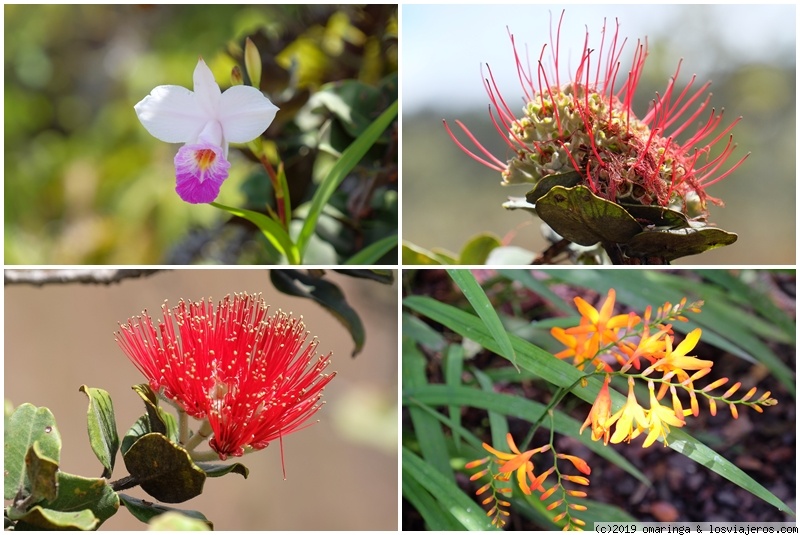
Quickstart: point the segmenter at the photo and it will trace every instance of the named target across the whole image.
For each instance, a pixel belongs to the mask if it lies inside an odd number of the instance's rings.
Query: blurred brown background
[[[103,470],[89,447],[86,426],[87,398],[77,390],[83,384],[108,390],[114,402],[118,431],[122,436],[144,409],[140,399],[129,387],[144,380],[113,340],[117,325],[147,308],[152,315],[166,298],[172,307],[179,298],[197,300],[210,297],[216,302],[230,292],[262,293],[270,306],[303,315],[308,330],[320,339],[319,351],[333,353],[331,369],[339,373],[324,391],[325,407],[318,413],[320,422],[283,439],[287,481],[282,479],[280,447],[276,442],[266,449],[237,459],[251,469],[248,480],[234,474],[207,480],[202,495],[177,507],[202,511],[219,530],[396,530],[398,501],[397,411],[397,287],[328,272],[326,278],[338,284],[363,321],[366,332],[365,349],[354,359],[350,357],[353,345],[348,332],[333,317],[311,301],[286,296],[273,289],[266,270],[181,270],[164,272],[107,286],[79,284],[5,287],[5,397],[16,406],[25,402],[52,409],[62,436],[61,468],[67,472],[97,478]],[[103,525],[103,529],[141,529],[146,527],[123,509]],[[127,475],[122,458],[118,454],[113,479]],[[148,495],[137,488],[125,492],[144,499]]]

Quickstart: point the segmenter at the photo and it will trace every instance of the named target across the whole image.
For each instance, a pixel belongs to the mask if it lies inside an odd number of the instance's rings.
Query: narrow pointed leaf
[[[113,405],[110,395],[105,390],[88,387],[84,384],[79,390],[85,393],[89,400],[87,415],[87,426],[91,448],[104,468],[103,477],[109,478],[112,474],[116,456],[120,443],[119,437],[117,432]]]
[[[356,138],[349,147],[342,152],[341,156],[328,175],[322,182],[316,191],[312,199],[310,208],[297,240],[297,246],[302,260],[322,210],[343,180],[361,160],[390,124],[395,120],[398,110],[398,104],[396,100]]]
[[[363,348],[365,341],[365,333],[363,325],[357,313],[347,302],[343,292],[337,285],[327,280],[296,270],[270,270],[270,278],[276,289],[286,294],[313,300],[331,313],[349,332],[355,344],[352,356],[356,356]]]
[[[469,270],[448,269],[447,272],[460,288],[472,306],[489,330],[499,346],[501,354],[506,358],[516,367],[516,356],[508,335],[494,308],[483,290]]]

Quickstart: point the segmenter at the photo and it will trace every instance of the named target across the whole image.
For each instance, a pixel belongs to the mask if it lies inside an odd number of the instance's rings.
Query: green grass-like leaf
[[[299,250],[292,241],[287,232],[280,224],[264,214],[246,209],[241,209],[227,206],[213,201],[211,205],[217,208],[225,211],[231,214],[248,220],[257,226],[265,237],[287,260],[289,264],[297,265],[301,263],[301,255]]]
[[[297,248],[301,260],[308,246],[311,236],[315,230],[317,221],[324,207],[343,180],[360,161],[398,114],[398,101],[395,101],[374,121],[342,153],[339,159],[314,193],[308,213],[297,239]]]
[[[455,520],[459,524],[468,530],[491,530],[495,529],[481,507],[458,488],[452,477],[448,478],[435,470],[431,470],[429,464],[404,446],[402,452],[402,465],[404,473],[404,478],[409,477],[429,492]]]

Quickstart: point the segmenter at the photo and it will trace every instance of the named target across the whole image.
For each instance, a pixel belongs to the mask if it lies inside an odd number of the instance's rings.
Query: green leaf
[[[726,478],[782,511],[791,512],[790,508],[775,496],[727,460],[679,428],[673,428],[669,436],[669,446]],[[453,307],[426,297],[411,296],[404,299],[404,305],[447,327],[462,336],[470,338],[489,350],[501,354],[499,346],[488,329],[479,318]],[[568,387],[572,385],[584,375],[571,365],[556,358],[545,351],[512,334],[510,338],[515,349],[520,367],[537,374],[545,380],[557,386]],[[596,375],[588,378],[588,387],[573,389],[572,393],[589,403],[593,403],[600,388],[600,381]],[[611,390],[612,410],[617,410],[622,407],[625,398],[618,392]]]
[[[159,433],[150,433],[137,440],[123,456],[126,467],[131,475],[147,493],[159,500],[168,503],[177,503],[185,501],[201,494],[206,477],[205,472],[193,463],[188,452]]]
[[[365,332],[361,321],[354,309],[348,304],[342,291],[337,285],[320,277],[316,277],[297,270],[284,269],[280,270],[270,270],[270,278],[276,289],[286,294],[313,300],[331,313],[349,332],[355,344],[352,356],[356,356],[363,348],[365,341]]]
[[[116,513],[119,507],[119,498],[105,478],[87,478],[63,472],[58,472],[58,495],[56,500],[42,504],[47,508],[62,511],[69,511],[78,512],[89,509],[101,524]]]
[[[234,473],[242,475],[246,480],[249,474],[249,469],[241,463],[226,464],[206,463],[197,462],[199,463],[194,463],[205,472],[208,477],[220,477],[230,473]]]
[[[701,253],[705,251],[732,244],[738,239],[737,234],[729,232],[716,228],[684,228],[680,229],[644,231],[634,236],[625,246],[626,254],[631,257],[640,257],[657,256],[662,257],[669,261],[682,257]]]
[[[56,463],[60,461],[61,438],[52,412],[44,407],[40,408],[28,403],[24,403],[15,410],[9,419],[4,431],[4,499],[13,499],[20,489],[30,489],[30,483],[27,477],[25,467],[25,457],[35,441],[39,443],[39,453]]]
[[[148,421],[147,432],[156,432],[164,435],[174,442],[179,441],[178,430],[178,426],[174,416],[160,408],[158,402],[158,398],[147,383],[132,386],[132,389],[144,400]]]
[[[532,190],[527,193],[525,198],[526,202],[534,205],[555,186],[561,186],[565,188],[571,188],[580,184],[583,182],[583,177],[576,171],[570,171],[565,173],[553,174],[543,177]]]
[[[394,283],[395,277],[395,270],[389,269],[334,269],[335,272],[351,277],[371,280],[389,285]]]
[[[12,515],[14,520],[19,520],[24,524],[35,526],[41,529],[65,529],[69,528],[94,529],[116,513],[119,507],[119,499],[105,478],[87,478],[63,472],[57,472],[57,483],[58,491],[55,499],[43,502],[27,512],[16,512]]]
[[[658,206],[642,205],[619,203],[623,208],[635,218],[644,224],[659,227],[665,227],[669,229],[685,228],[690,226],[688,219],[683,213],[663,207]]]
[[[398,111],[398,102],[395,101],[373,122],[358,137],[343,153],[328,175],[318,187],[313,197],[309,211],[297,240],[297,247],[300,259],[302,259],[321,213],[333,194],[344,179],[361,160],[387,127],[394,121]]]
[[[89,531],[97,529],[100,523],[91,510],[86,509],[78,511],[71,511],[67,512],[49,509],[39,506],[35,506],[24,515],[19,520],[15,527],[15,531],[44,530],[74,530]]]
[[[545,281],[535,278],[530,270],[500,269],[498,273],[507,278],[519,283],[550,303],[563,312],[570,314],[574,314],[575,310],[574,306],[567,302],[560,296],[551,290]]]
[[[617,204],[603,199],[592,193],[590,189],[584,186],[576,186],[569,188],[555,186],[536,202],[536,210],[542,220],[561,236],[580,245],[589,246],[599,242],[606,243],[626,243],[642,231],[641,225],[623,208]]]
[[[459,264],[464,265],[484,265],[491,251],[502,245],[501,241],[494,234],[488,233],[483,233],[472,237],[463,247],[459,255]]]
[[[419,407],[409,406],[408,412],[415,431],[415,436],[426,463],[435,471],[450,479],[454,477],[449,461],[450,457],[447,450],[445,438],[440,425],[436,420]],[[426,363],[425,358],[411,339],[403,336],[402,345],[402,374],[403,388],[412,388],[427,385],[425,370]]]
[[[397,235],[393,235],[384,238],[372,243],[355,254],[344,263],[344,265],[374,265],[384,256],[397,247],[398,241]]]
[[[104,468],[103,477],[107,478],[112,475],[116,456],[120,443],[119,437],[117,432],[113,405],[110,395],[105,390],[83,386],[78,390],[85,393],[89,400],[87,415],[87,426],[91,448]]]
[[[459,287],[474,309],[489,329],[498,344],[502,355],[510,361],[517,368],[515,354],[507,333],[494,308],[483,290],[469,270],[448,269],[447,272]]]
[[[147,523],[152,519],[160,515],[171,512],[176,512],[191,518],[201,521],[211,529],[213,529],[213,523],[208,520],[202,513],[192,510],[183,510],[170,507],[140,499],[121,493],[119,493],[119,497],[122,503],[134,517],[143,522]]]
[[[233,215],[246,219],[256,225],[268,241],[287,259],[288,263],[296,265],[301,263],[301,255],[299,250],[292,241],[285,229],[277,222],[264,214],[246,209],[242,209],[226,206],[216,202],[212,202],[211,205],[217,208],[225,211]]]
[[[121,445],[120,451],[124,456],[132,445],[141,437],[154,431],[151,428],[150,423],[150,419],[147,414],[145,414],[138,418],[123,438]]]
[[[58,492],[57,478],[57,474],[59,467],[57,462],[44,456],[41,452],[38,442],[34,442],[27,454],[25,459],[27,476],[30,483],[30,494],[33,498],[33,504],[42,500],[55,500]]]
[[[429,325],[417,317],[403,311],[402,318],[402,333],[404,337],[408,337],[412,339],[418,344],[436,351],[442,351],[445,347],[447,342],[442,334],[436,331]]]
[[[201,520],[192,518],[176,511],[170,511],[156,517],[150,521],[149,531],[210,531],[211,529],[206,522]]]
[[[455,387],[461,386],[464,366],[464,349],[462,345],[458,344],[452,344],[448,346],[444,356],[444,378],[447,385]],[[455,404],[448,405],[448,412],[452,421],[459,427],[461,423],[461,407]],[[457,449],[459,449],[461,444],[461,435],[454,431],[454,441]]]
[[[404,475],[411,478],[424,488],[441,503],[444,510],[448,511],[463,528],[469,530],[493,530],[493,526],[481,507],[477,504],[456,485],[452,477],[448,477],[434,470],[430,470],[430,466],[405,446],[402,449],[402,466]]]
[[[459,530],[461,526],[449,512],[445,510],[437,499],[429,492],[417,482],[409,471],[403,465],[402,482],[402,494],[405,499],[409,501],[416,511],[419,512],[426,524],[429,531],[454,531]]]
[[[402,249],[402,263],[405,265],[430,265],[455,264],[455,261],[449,262],[442,256],[415,245],[408,242],[403,242]]]

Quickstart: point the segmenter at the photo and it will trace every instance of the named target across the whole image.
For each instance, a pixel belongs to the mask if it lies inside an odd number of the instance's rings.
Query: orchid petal
[[[243,143],[250,141],[263,133],[273,121],[279,108],[268,99],[256,88],[242,85],[229,88],[222,94],[219,106],[219,121],[222,125],[226,142]]]
[[[219,86],[216,82],[211,71],[201,57],[193,73],[194,89],[196,104],[206,117],[216,117],[219,111],[221,96],[221,91]]]
[[[150,134],[159,140],[170,143],[183,143],[191,141],[196,138],[209,119],[198,107],[195,101],[195,95],[189,90],[181,86],[169,85],[155,87],[150,94],[133,107],[141,123]]]

